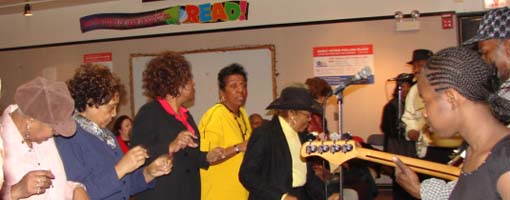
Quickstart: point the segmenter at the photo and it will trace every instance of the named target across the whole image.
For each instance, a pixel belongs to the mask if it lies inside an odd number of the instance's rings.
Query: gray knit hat
[[[472,38],[463,43],[463,45],[471,45],[480,41],[491,39],[510,39],[510,10],[507,6],[502,8],[494,9],[487,12],[483,17],[482,21],[481,21],[476,35]]]

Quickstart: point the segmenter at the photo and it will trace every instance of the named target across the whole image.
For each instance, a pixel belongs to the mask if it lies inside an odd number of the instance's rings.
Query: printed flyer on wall
[[[363,45],[334,46],[318,47],[313,47],[313,66],[314,76],[322,78],[328,82],[331,86],[337,85],[350,79],[364,68],[368,66],[373,74],[374,70],[373,45],[369,44]],[[370,84],[374,83],[374,75],[371,75],[368,79],[356,82],[356,84]]]

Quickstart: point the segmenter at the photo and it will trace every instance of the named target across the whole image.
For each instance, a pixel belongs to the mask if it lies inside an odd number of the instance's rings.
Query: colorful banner
[[[90,15],[80,18],[81,31],[86,32],[98,29],[118,29],[116,30],[143,28],[170,24],[179,25],[177,24],[202,23],[211,23],[231,21],[242,21],[248,19],[248,7],[249,5],[247,1],[225,1],[227,2],[208,3],[197,5],[192,5],[176,6],[158,10],[139,13],[107,13]]]
[[[373,51],[373,46],[371,45],[360,45],[338,46],[316,47],[313,48],[313,60],[314,76],[319,77],[327,81],[331,85],[336,85],[349,79],[363,68],[369,66],[373,74],[374,70]],[[355,82],[358,84],[374,83],[374,76],[372,75],[366,81]]]

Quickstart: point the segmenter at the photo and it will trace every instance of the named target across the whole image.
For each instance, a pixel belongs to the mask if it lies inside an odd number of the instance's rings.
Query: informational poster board
[[[370,67],[372,75],[374,71],[374,67],[373,45],[350,45],[348,46],[337,46],[315,47],[313,49],[313,60],[314,76],[322,78],[327,81],[331,85],[337,85],[356,74],[365,67]],[[373,75],[367,80],[362,83],[374,83]]]
[[[274,48],[272,45],[263,45],[259,46],[255,46],[224,48],[190,51],[182,52],[191,65],[195,83],[195,101],[189,105],[189,109],[197,122],[206,110],[219,101],[219,93],[217,77],[218,72],[224,67],[234,63],[239,63],[244,67],[248,74],[248,96],[246,106],[248,114],[255,113],[265,113],[265,107],[275,98],[276,94],[275,65]],[[143,95],[142,80],[142,74],[148,62],[159,54],[131,54],[131,95],[133,117],[141,106],[146,103],[149,99]]]

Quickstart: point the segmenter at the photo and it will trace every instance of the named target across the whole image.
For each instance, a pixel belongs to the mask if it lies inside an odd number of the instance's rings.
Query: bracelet
[[[236,154],[240,152],[240,150],[238,146],[239,145],[234,145],[234,149]]]

